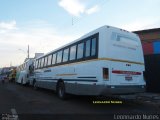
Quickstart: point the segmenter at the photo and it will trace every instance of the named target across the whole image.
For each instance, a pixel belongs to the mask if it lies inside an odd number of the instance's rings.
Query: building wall
[[[152,29],[139,31],[135,31],[136,34],[138,34],[142,42],[142,45],[144,54],[145,66],[145,70],[144,75],[146,79],[146,84],[147,92],[155,92],[160,93],[160,28],[155,28],[157,29]]]
[[[160,54],[160,28],[155,28],[157,29],[152,29],[139,31],[135,31],[136,34],[138,34],[142,42],[143,52],[144,50],[144,55],[153,54]]]
[[[140,33],[138,34],[140,38],[142,41],[142,43],[150,42],[154,42],[156,40],[160,40],[160,31],[154,32],[150,31],[152,32],[144,33]]]

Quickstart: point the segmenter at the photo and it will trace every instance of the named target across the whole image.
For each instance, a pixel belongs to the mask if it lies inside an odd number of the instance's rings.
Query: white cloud
[[[62,7],[68,12],[72,15],[76,16],[80,16],[81,13],[84,13],[85,9],[85,5],[80,2],[80,0],[60,0],[59,5]]]
[[[14,19],[13,21],[7,22],[0,22],[0,33],[3,33],[7,31],[17,29],[16,26],[16,21]]]
[[[92,14],[96,12],[100,9],[98,5],[96,5],[91,8],[87,10],[86,11],[87,14]]]
[[[82,15],[80,14],[92,14],[99,10],[99,6],[97,5],[90,8],[87,8],[86,4],[81,0],[60,0],[59,2],[59,6],[61,6],[63,8],[69,13],[74,16],[79,17]]]
[[[77,38],[77,36],[63,35],[60,34],[54,31],[58,31],[53,28],[46,26],[48,27],[44,27],[42,24],[43,27],[40,28],[38,24],[37,26],[39,27],[24,26],[26,27],[18,27],[18,29],[13,29],[2,34],[0,32],[0,54],[1,58],[0,67],[7,66],[9,66],[12,61],[12,65],[17,65],[21,64],[27,55],[27,47],[28,43],[30,46],[30,56],[33,57],[36,52],[42,52],[46,53],[51,51]],[[16,24],[13,28],[17,28]],[[21,51],[17,49],[23,49],[23,51]],[[26,54],[25,52],[22,52],[26,50]]]

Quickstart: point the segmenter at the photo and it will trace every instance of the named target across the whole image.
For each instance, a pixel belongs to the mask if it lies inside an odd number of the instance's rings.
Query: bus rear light
[[[103,68],[103,79],[108,80],[109,78],[109,69],[107,68]]]

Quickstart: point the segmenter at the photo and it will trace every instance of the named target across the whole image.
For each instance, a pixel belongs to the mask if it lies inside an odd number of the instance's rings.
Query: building
[[[142,42],[143,52],[144,50],[144,55],[153,54],[160,54],[160,28],[154,28],[156,29],[152,29],[137,31],[134,32],[137,34],[138,34]]]
[[[144,52],[145,66],[145,72],[144,72],[147,85],[147,91],[150,92],[159,92],[160,94],[160,28],[156,28],[154,29],[150,29],[138,31],[134,31],[134,33],[138,34],[142,42],[143,52]]]

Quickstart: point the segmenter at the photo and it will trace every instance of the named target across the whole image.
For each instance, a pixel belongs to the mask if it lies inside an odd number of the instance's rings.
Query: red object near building
[[[144,54],[145,55],[153,54],[154,53],[153,44],[154,43],[142,43],[142,46]]]
[[[133,32],[137,34],[138,34],[141,40],[143,49],[144,55],[159,54],[160,54],[160,47],[159,49],[160,45],[160,28],[153,28],[155,29],[151,29],[136,31]]]

